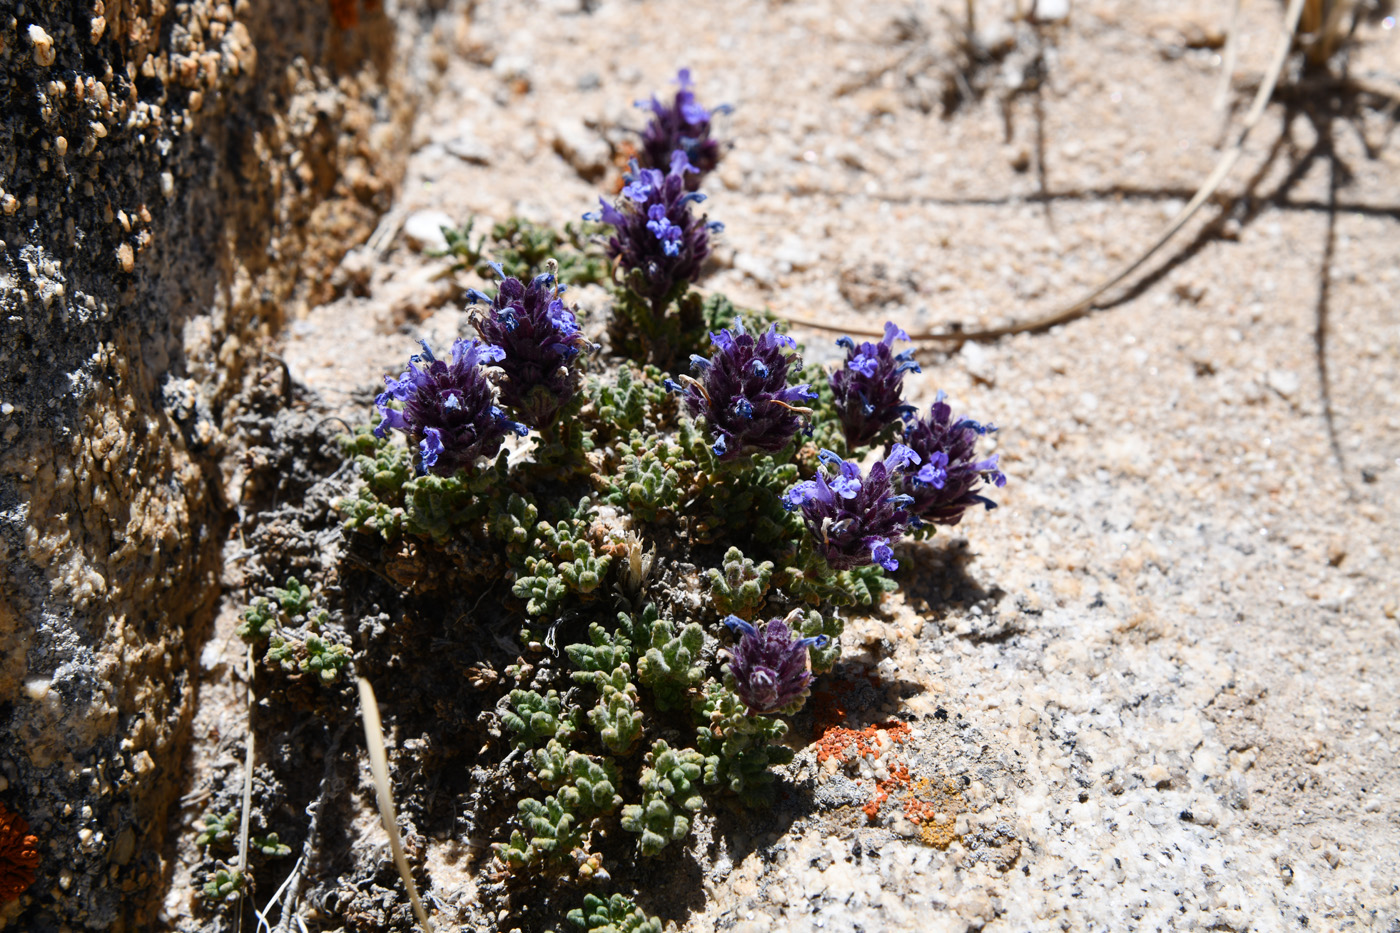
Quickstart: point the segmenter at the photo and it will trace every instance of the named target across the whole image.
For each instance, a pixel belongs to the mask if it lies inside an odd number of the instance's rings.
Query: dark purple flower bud
[[[933,524],[956,525],[970,506],[980,503],[990,510],[997,504],[979,493],[984,482],[999,487],[1005,487],[1006,477],[998,468],[998,454],[978,461],[975,450],[978,437],[996,431],[995,426],[981,424],[966,418],[953,420],[944,393],[940,390],[927,418],[917,418],[907,426],[904,442],[922,458],[923,465],[918,471],[902,476],[902,491],[912,496],[914,503],[911,509],[921,520]]]
[[[730,614],[724,620],[725,624],[740,636],[733,649],[729,670],[734,679],[734,691],[748,705],[750,714],[770,713],[791,705],[805,696],[812,677],[809,667],[808,646],[823,647],[829,642],[826,635],[797,639],[786,621],[782,619],[771,619],[760,633],[752,624]]]
[[[487,312],[473,321],[484,342],[503,354],[498,358],[500,401],[524,422],[538,429],[551,426],[561,408],[573,398],[579,385],[579,371],[572,364],[581,351],[589,346],[582,334],[575,317],[559,297],[563,289],[552,274],[539,275],[527,285],[513,277],[505,277],[499,264],[492,264],[502,280],[494,299],[474,290],[468,292],[469,301],[487,303]]]
[[[453,345],[451,363],[436,359],[425,341],[420,341],[424,351],[411,357],[408,368],[398,379],[386,375],[386,391],[378,396],[375,403],[384,419],[373,433],[382,438],[393,428],[404,432],[420,452],[419,469],[443,476],[473,465],[478,457],[493,457],[499,450],[506,431],[527,434],[527,428],[508,419],[495,402],[495,392],[483,365],[501,359],[501,351],[473,340],[458,339]],[[402,410],[390,406],[394,400],[402,403]]]
[[[843,367],[832,373],[829,379],[848,447],[853,451],[874,441],[885,428],[912,413],[914,407],[903,404],[903,373],[921,371],[910,350],[895,354],[891,347],[896,340],[909,341],[908,335],[891,322],[886,322],[884,338],[878,343],[865,342],[857,346],[850,337],[843,337],[837,343],[848,350]]]
[[[778,333],[776,325],[754,337],[746,332],[739,320],[733,328],[709,335],[717,351],[710,359],[695,355],[690,358],[699,378],[681,376],[684,386],[671,382],[668,386],[683,393],[691,416],[705,415],[711,431],[715,457],[729,461],[751,450],[773,452],[785,448],[803,425],[803,416],[812,412],[802,404],[817,396],[807,384],[788,386],[788,374],[792,364],[801,362],[796,355],[783,352],[796,346],[795,341]]]
[[[891,453],[871,467],[869,475],[863,477],[858,463],[843,460],[832,451],[822,450],[821,460],[834,471],[831,476],[820,470],[815,479],[797,483],[784,497],[784,504],[790,510],[800,509],[818,551],[832,568],[839,571],[876,563],[891,571],[899,567],[890,546],[916,521],[910,511],[912,496],[901,493],[899,484],[921,461],[921,456],[904,444],[894,444]]]
[[[648,168],[666,169],[674,151],[682,149],[697,172],[686,179],[688,190],[697,190],[702,178],[716,167],[722,153],[719,142],[711,138],[711,121],[715,114],[726,112],[731,108],[725,105],[710,111],[695,101],[689,69],[680,69],[676,81],[679,86],[672,104],[664,104],[654,96],[648,101],[638,101],[636,106],[651,109],[651,120],[641,133],[642,145],[639,161]]]
[[[721,229],[721,225],[708,223],[705,216],[695,217],[689,206],[705,199],[704,194],[687,192],[685,178],[696,171],[682,150],[671,152],[669,171],[638,167],[635,161],[616,207],[603,201],[600,212],[583,215],[587,219],[613,225],[614,231],[607,244],[609,258],[616,259],[624,273],[640,270],[645,284],[643,297],[651,303],[653,313],[659,316],[678,292],[696,280],[710,251],[709,234]]]

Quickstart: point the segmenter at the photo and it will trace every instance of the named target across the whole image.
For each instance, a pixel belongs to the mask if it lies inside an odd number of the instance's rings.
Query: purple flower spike
[[[784,496],[784,504],[790,510],[800,509],[818,551],[832,568],[839,571],[876,563],[891,571],[899,567],[891,547],[912,523],[917,523],[911,512],[914,498],[901,492],[901,484],[923,460],[916,451],[902,444],[895,444],[885,459],[874,464],[867,476],[863,476],[859,466],[828,450],[821,451],[821,459],[833,472],[820,471],[814,480],[799,482]]]
[[[717,352],[709,359],[692,355],[692,365],[699,377],[681,376],[684,386],[673,383],[683,394],[691,416],[704,415],[709,423],[715,457],[730,461],[751,450],[774,452],[785,448],[803,425],[803,417],[812,411],[803,404],[816,396],[808,385],[788,386],[789,368],[800,359],[783,351],[795,345],[792,339],[778,333],[775,325],[755,337],[745,331],[738,320],[734,327],[710,335]]]
[[[648,101],[639,101],[638,106],[652,110],[651,120],[642,132],[640,161],[649,168],[661,169],[667,166],[674,151],[682,150],[697,171],[686,179],[686,187],[692,191],[697,189],[702,178],[716,167],[722,154],[721,143],[711,138],[711,122],[714,115],[731,109],[726,105],[711,111],[695,101],[689,69],[681,69],[676,80],[679,87],[671,104],[662,103],[655,95]]]
[[[923,522],[944,525],[956,525],[970,506],[981,503],[989,510],[997,505],[979,492],[985,482],[1003,488],[1007,478],[998,468],[998,455],[978,461],[975,449],[978,437],[996,431],[995,426],[981,424],[966,418],[953,420],[944,393],[940,391],[927,419],[917,418],[907,427],[904,442],[924,459],[922,468],[902,478],[902,491],[914,499],[911,509]]]
[[[704,200],[704,194],[687,192],[686,177],[697,172],[682,150],[672,151],[668,171],[652,168],[640,168],[634,160],[621,197],[615,206],[603,202],[600,212],[583,215],[588,219],[610,224],[615,229],[607,244],[608,257],[617,261],[624,273],[640,270],[644,281],[644,298],[650,301],[654,313],[660,314],[678,291],[696,280],[710,251],[710,234],[720,227],[692,214],[690,205]]]
[[[424,351],[411,357],[407,370],[397,379],[386,375],[386,390],[375,399],[383,420],[373,433],[382,439],[391,428],[404,432],[420,451],[420,470],[446,476],[473,465],[477,458],[495,456],[508,430],[524,436],[528,429],[508,419],[495,402],[495,394],[484,367],[503,358],[501,349],[461,338],[453,344],[450,363],[435,358],[426,341],[420,341]],[[390,406],[395,401],[402,403],[402,410]]]
[[[823,647],[828,643],[828,636],[794,639],[792,630],[784,619],[772,619],[760,633],[754,626],[734,615],[728,615],[723,622],[740,636],[733,650],[729,671],[733,675],[735,692],[748,705],[750,714],[772,713],[792,704],[805,696],[812,679],[808,661],[808,646]]]
[[[895,354],[891,346],[896,340],[909,341],[907,334],[892,323],[887,322],[883,339],[878,343],[862,343],[858,347],[850,337],[843,337],[837,343],[847,349],[845,365],[830,375],[830,382],[848,446],[852,451],[872,443],[885,428],[913,412],[912,406],[905,405],[902,400],[904,372],[921,372],[911,349]]]
[[[559,297],[561,289],[553,275],[539,275],[527,285],[512,277],[503,278],[494,299],[475,291],[469,293],[469,301],[487,303],[487,312],[473,321],[484,342],[499,352],[500,394],[502,403],[525,422],[538,429],[552,425],[560,409],[574,397],[579,383],[579,372],[571,363],[588,345],[573,314]]]

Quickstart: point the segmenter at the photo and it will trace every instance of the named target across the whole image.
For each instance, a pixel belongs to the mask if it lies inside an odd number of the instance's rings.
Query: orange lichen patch
[[[887,804],[901,807],[905,818],[920,829],[920,839],[927,845],[944,849],[957,838],[956,827],[957,818],[966,808],[957,784],[949,779],[937,784],[927,777],[913,777],[907,762],[898,756],[896,749],[912,737],[912,728],[905,722],[887,722],[857,730],[836,726],[827,729],[817,744],[817,757],[820,764],[832,760],[843,765],[864,758],[874,761],[881,758],[887,777],[876,781],[872,795],[861,809],[871,823],[876,823]]]
[[[884,733],[893,744],[898,745],[910,737],[912,730],[909,724],[901,722],[889,722],[867,726],[860,730],[837,726],[827,728],[816,744],[818,763],[824,763],[833,756],[841,765],[860,757],[876,758],[881,750],[880,733]]]
[[[933,822],[940,811],[934,803],[912,796],[907,796],[904,801],[903,805],[906,818],[915,825],[922,825],[927,822]]]
[[[0,804],[0,903],[16,900],[34,881],[39,858],[37,837],[28,833],[29,828],[26,821]]]
[[[890,777],[886,780],[877,782],[875,792],[863,809],[870,821],[874,822],[878,817],[881,808],[889,799],[892,793],[897,793],[908,788],[910,781],[910,776],[907,764],[903,762],[897,762],[889,767]]]
[[[937,813],[942,812],[939,808],[936,801],[921,798],[915,795],[921,793],[927,793],[931,785],[927,778],[921,778],[911,784],[911,792],[904,802],[904,809],[906,817],[916,825],[921,825],[926,822],[932,821]]]
[[[928,778],[912,778],[906,763],[896,762],[889,766],[889,778],[877,782],[873,796],[862,809],[871,823],[878,819],[882,808],[894,797],[902,808],[906,818],[920,829],[920,839],[927,845],[943,849],[956,839],[956,818],[965,808],[956,784],[950,781],[936,787]]]
[[[870,822],[875,822],[878,817],[880,809],[888,799],[889,793],[885,783],[877,783],[875,794],[862,808]]]

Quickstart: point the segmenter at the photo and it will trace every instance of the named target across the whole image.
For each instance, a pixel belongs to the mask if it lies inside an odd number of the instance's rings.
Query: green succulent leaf
[[[705,759],[696,749],[671,749],[664,740],[657,740],[646,757],[646,764],[639,782],[643,791],[642,803],[623,806],[621,824],[623,829],[640,835],[639,849],[644,856],[655,855],[671,842],[683,839],[689,832],[691,821],[689,814],[702,808],[704,801],[698,790],[704,774]]]
[[[728,687],[711,680],[706,683],[702,697],[696,705],[696,717],[701,723],[697,731],[696,749],[705,757],[704,784],[718,786],[738,796],[751,806],[760,806],[771,802],[772,766],[789,763],[793,756],[792,749],[779,744],[789,728],[783,720],[767,716],[749,716],[745,703]]]
[[[205,814],[198,825],[200,830],[196,839],[196,843],[201,849],[213,846],[224,847],[232,843],[234,832],[240,820],[238,812],[231,812],[221,816],[213,813]]]
[[[312,597],[312,592],[310,588],[302,584],[294,577],[289,577],[285,588],[274,588],[272,592],[273,596],[287,615],[294,616],[305,614],[311,605]]]
[[[316,634],[310,634],[305,641],[306,657],[299,660],[299,669],[304,673],[312,673],[321,683],[328,684],[336,681],[345,665],[351,660],[351,650],[343,645],[329,643]]]
[[[771,560],[758,563],[747,557],[736,547],[730,547],[724,556],[722,569],[711,568],[707,572],[711,585],[711,599],[716,612],[723,616],[732,614],[752,623],[764,605],[774,571],[774,564]]]
[[[657,620],[652,623],[645,653],[638,661],[638,679],[651,690],[659,710],[665,711],[683,705],[686,692],[704,678],[705,672],[699,661],[704,642],[704,630],[696,623],[689,623],[677,632],[674,624],[667,620]]]
[[[278,834],[274,832],[263,836],[252,836],[249,840],[250,847],[269,857],[282,857],[290,854],[291,847],[280,841]]]
[[[571,910],[567,916],[571,923],[588,933],[662,933],[662,924],[659,918],[648,915],[634,904],[632,900],[620,894],[613,894],[610,899],[605,900],[592,894],[586,894],[584,901],[584,908]]]
[[[230,902],[236,900],[245,887],[246,880],[244,875],[235,868],[218,868],[204,886],[203,891],[204,896],[207,900]]]
[[[501,543],[512,553],[521,553],[527,550],[536,539],[535,528],[538,521],[538,509],[533,503],[516,493],[512,493],[504,505],[496,507],[489,522],[489,533],[493,539]]]
[[[269,663],[280,665],[285,671],[294,672],[300,668],[297,660],[299,652],[304,649],[304,643],[296,639],[289,639],[279,635],[272,635],[269,648],[265,656]]]
[[[501,715],[503,723],[513,735],[515,747],[525,749],[539,746],[556,737],[561,741],[566,741],[573,730],[558,693],[552,690],[543,696],[536,692],[516,689],[509,694],[508,707]]]
[[[638,708],[638,696],[636,687],[630,682],[630,667],[624,664],[614,671],[610,679],[599,683],[600,698],[588,715],[589,721],[604,746],[616,755],[626,755],[643,732],[642,715]]]
[[[244,611],[241,622],[235,631],[239,638],[251,645],[267,640],[275,628],[277,617],[277,613],[268,599],[259,597]]]
[[[578,670],[572,673],[572,677],[577,683],[596,684],[609,679],[618,668],[630,662],[633,656],[630,642],[621,631],[610,632],[595,622],[589,624],[590,644],[575,644],[566,646],[565,652]]]

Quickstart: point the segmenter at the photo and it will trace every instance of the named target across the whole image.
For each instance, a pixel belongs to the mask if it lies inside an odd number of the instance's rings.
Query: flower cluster
[[[675,150],[682,150],[697,171],[685,181],[689,190],[696,190],[702,177],[716,167],[721,155],[720,143],[711,138],[711,122],[714,115],[729,111],[728,105],[723,105],[711,111],[696,102],[689,69],[680,69],[676,81],[679,86],[672,104],[665,104],[654,96],[648,101],[638,101],[637,106],[651,109],[652,117],[642,132],[641,161],[650,168],[665,168]]]
[[[26,821],[0,804],[0,904],[16,900],[35,880],[39,857],[37,836],[29,834],[29,827]]]
[[[703,809],[724,798],[759,808],[775,800],[775,767],[791,762],[794,750],[783,741],[818,675],[839,660],[844,606],[876,608],[896,588],[899,542],[956,521],[987,487],[1005,483],[995,457],[976,459],[977,438],[993,428],[953,417],[941,394],[926,418],[904,403],[905,375],[920,370],[894,322],[864,344],[844,337],[844,360],[826,384],[805,385],[799,345],[775,326],[740,313],[728,296],[695,288],[717,228],[701,212],[697,182],[721,154],[710,136],[711,112],[696,104],[688,72],[681,71],[679,92],[652,99],[645,143],[619,194],[588,219],[606,222],[606,237],[570,230],[567,249],[561,236],[491,234],[504,264],[480,264],[484,245],[467,243],[473,269],[495,269],[496,290],[468,291],[476,340],[457,340],[448,359],[437,360],[427,345],[377,399],[383,423],[348,440],[362,482],[342,506],[346,527],[375,533],[388,545],[362,549],[382,561],[389,611],[422,615],[422,623],[366,650],[390,651],[436,677],[460,673],[434,644],[474,632],[455,601],[430,598],[439,587],[485,595],[490,624],[519,622],[518,637],[480,665],[521,681],[497,709],[503,741],[483,750],[484,764],[505,773],[517,759],[529,777],[500,802],[514,802],[518,816],[496,847],[498,867],[541,880],[596,882],[621,833],[633,833],[644,858],[688,841]],[[289,583],[278,616],[267,599],[250,608],[243,625],[271,663],[293,672],[294,647],[307,656],[300,669],[334,680],[339,622],[321,612],[324,636],[293,629],[309,605],[310,589]],[[583,384],[589,345],[564,294],[556,248],[602,268],[608,258],[610,360]],[[406,698],[404,721],[474,721],[500,692],[477,670],[475,694]],[[710,584],[705,617],[666,618],[675,582],[649,573],[658,551]],[[573,921],[657,926],[624,900],[594,900]],[[532,457],[497,456],[509,431],[526,432],[539,429]],[[205,889],[225,898],[245,882],[225,871]],[[422,581],[400,557],[411,550],[438,579]],[[544,927],[549,919],[530,908],[526,925]],[[217,818],[203,829],[210,838],[228,828]],[[410,443],[385,438],[396,428]]]
[[[921,371],[910,349],[897,354],[892,349],[895,340],[909,341],[908,335],[891,322],[886,322],[884,337],[877,343],[864,342],[858,346],[849,336],[836,341],[847,350],[844,366],[832,373],[829,380],[848,446],[852,451],[873,442],[884,429],[914,411],[913,407],[903,404],[903,373]]]
[[[858,464],[844,460],[832,451],[822,450],[820,457],[834,472],[829,478],[823,470],[812,480],[796,483],[783,498],[788,510],[800,509],[818,550],[834,570],[846,570],[875,563],[893,572],[899,566],[890,546],[917,520],[909,510],[915,501],[911,495],[896,492],[905,475],[921,462],[921,455],[903,444],[895,444],[885,459],[874,464],[864,478]]]
[[[1006,476],[997,468],[999,455],[978,461],[975,449],[978,437],[996,431],[995,426],[981,424],[965,417],[953,420],[944,393],[940,391],[926,419],[917,417],[906,429],[904,441],[921,458],[923,465],[918,471],[902,478],[902,490],[913,498],[911,511],[926,523],[946,525],[957,525],[968,507],[981,502],[988,509],[995,508],[995,502],[978,493],[984,481],[1000,488],[1006,485]]]
[[[667,380],[668,387],[683,393],[691,416],[705,415],[714,439],[713,452],[721,460],[735,459],[748,450],[775,452],[786,446],[803,425],[803,416],[812,412],[801,404],[817,396],[808,385],[788,385],[789,369],[801,359],[783,350],[797,346],[791,338],[778,333],[776,325],[756,336],[747,333],[738,319],[734,328],[709,335],[717,351],[709,358],[692,355],[692,365],[700,374],[700,379],[684,376],[685,386]]]
[[[560,297],[564,288],[552,273],[537,276],[527,285],[515,278],[505,276],[500,264],[491,264],[502,280],[494,299],[476,290],[468,290],[469,301],[487,304],[486,313],[475,320],[475,326],[484,343],[498,351],[500,401],[525,423],[537,429],[548,428],[579,389],[579,371],[571,364],[587,345],[576,319]]]
[[[373,433],[383,439],[391,428],[404,432],[420,451],[419,470],[446,476],[473,464],[479,457],[496,455],[508,430],[523,436],[529,429],[508,419],[495,402],[495,393],[483,365],[503,359],[503,350],[471,340],[459,339],[453,344],[450,363],[435,358],[426,341],[420,341],[424,353],[411,356],[408,368],[398,379],[385,375],[386,389],[375,401],[383,420]],[[391,406],[396,401],[402,404],[401,410]]]
[[[644,284],[642,297],[651,303],[654,314],[660,314],[671,300],[698,277],[703,263],[710,253],[709,234],[722,229],[721,225],[693,215],[689,205],[705,200],[704,194],[687,190],[686,175],[698,173],[682,149],[671,152],[668,171],[638,167],[634,161],[620,200],[613,206],[600,199],[601,211],[584,215],[586,219],[599,221],[613,226],[614,232],[607,242],[607,255],[616,261],[625,273],[640,271]]]
[[[729,671],[734,676],[734,691],[747,706],[750,714],[771,713],[782,709],[803,698],[812,679],[808,661],[808,646],[823,648],[829,640],[826,635],[797,639],[786,620],[771,619],[761,633],[751,624],[731,614],[724,619],[725,624],[740,636],[733,650]]]

